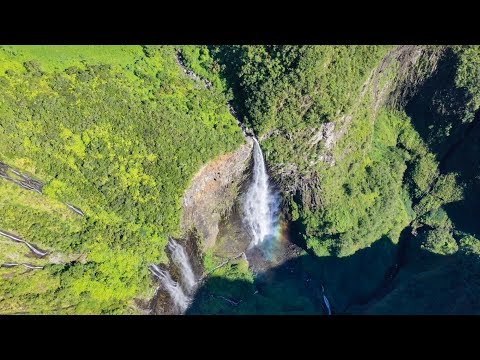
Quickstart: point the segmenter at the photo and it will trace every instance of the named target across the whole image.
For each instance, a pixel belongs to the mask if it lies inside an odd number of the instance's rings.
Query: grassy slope
[[[194,173],[207,161],[220,154],[232,150],[242,142],[242,137],[233,117],[229,114],[221,87],[209,91],[200,83],[187,78],[176,63],[174,47],[106,46],[10,46],[0,48],[0,160],[31,174],[45,183],[44,197],[0,179],[0,229],[13,231],[43,248],[56,251],[64,263],[55,265],[43,260],[27,259],[24,247],[0,238],[0,263],[15,259],[47,266],[41,271],[25,272],[23,268],[0,269],[0,313],[22,312],[119,313],[132,311],[132,298],[147,295],[151,287],[146,264],[166,260],[163,248],[169,234],[178,234],[182,195]],[[69,254],[87,254],[86,263],[65,263]],[[64,202],[72,203],[87,213],[85,218],[76,215],[65,206]],[[209,73],[209,78],[219,78],[215,73]]]

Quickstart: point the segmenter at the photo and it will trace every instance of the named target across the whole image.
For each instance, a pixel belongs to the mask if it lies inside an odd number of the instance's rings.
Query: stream
[[[0,162],[0,177],[17,184],[28,190],[32,190],[42,194],[43,187],[43,183],[28,176],[23,174],[4,163]],[[12,177],[8,173],[10,172],[14,174],[19,178]]]
[[[0,177],[19,185],[28,190],[34,191],[40,194],[43,194],[43,189],[44,185],[42,182],[24,174],[17,170],[2,162],[0,162]],[[79,215],[85,216],[84,212],[77,207],[69,203],[65,203],[67,207]],[[20,179],[17,179],[9,175],[9,171],[14,174]]]
[[[31,244],[25,240],[13,234],[0,230],[0,235],[1,235],[8,238],[13,241],[25,244],[33,253],[40,257],[44,257],[49,254],[50,254],[50,252],[41,250]]]
[[[11,268],[19,266],[23,266],[29,269],[43,269],[43,266],[39,266],[26,263],[3,263],[5,264],[1,264],[0,267],[7,268]]]

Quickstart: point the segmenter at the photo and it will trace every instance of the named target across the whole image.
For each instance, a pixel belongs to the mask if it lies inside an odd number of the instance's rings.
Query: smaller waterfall
[[[190,303],[191,299],[184,293],[180,285],[172,279],[168,271],[162,269],[156,265],[152,264],[151,263],[150,270],[160,281],[165,289],[169,294],[173,302],[177,308],[180,313],[184,313],[188,307]]]
[[[328,315],[332,315],[330,304],[328,299],[325,294],[325,291],[323,285],[322,286],[322,290],[323,300],[328,312]]]
[[[167,247],[171,254],[172,259],[175,264],[181,271],[183,283],[186,289],[187,293],[191,293],[194,288],[196,284],[195,276],[193,271],[187,254],[184,248],[174,240],[170,239],[168,243]]]
[[[331,309],[330,306],[328,299],[325,295],[323,295],[323,299],[327,309],[328,313],[328,315],[332,315]]]

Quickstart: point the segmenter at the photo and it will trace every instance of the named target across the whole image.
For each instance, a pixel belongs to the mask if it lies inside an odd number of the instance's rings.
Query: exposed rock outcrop
[[[198,75],[186,66],[185,61],[185,60],[181,51],[182,50],[178,50],[177,53],[177,62],[187,76],[192,79],[196,81],[200,81],[204,83],[204,84],[207,89],[211,89],[213,86],[212,82]]]
[[[253,144],[251,139],[247,137],[247,144],[242,145],[239,149],[234,152],[222,155],[207,164],[197,173],[185,194],[182,206],[183,207],[182,228],[185,232],[196,229],[201,239],[201,244],[203,249],[211,248],[215,243],[219,230],[219,224],[222,215],[232,208],[238,193],[240,187],[246,176],[247,172]]]

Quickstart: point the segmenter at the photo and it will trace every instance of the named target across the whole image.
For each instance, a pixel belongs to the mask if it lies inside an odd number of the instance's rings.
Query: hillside
[[[0,179],[1,204],[0,229],[18,235],[52,254],[42,259],[29,258],[29,249],[4,237],[0,239],[0,263],[27,263],[43,266],[43,270],[25,272],[25,267],[1,269],[0,296],[0,313],[114,313],[137,312],[133,299],[151,297],[153,288],[147,264],[167,261],[164,250],[168,235],[178,235],[182,197],[192,177],[204,163],[220,154],[232,151],[243,142],[241,132],[229,111],[221,88],[206,89],[203,83],[190,79],[177,64],[175,48],[171,47],[76,46],[42,47],[9,46],[0,49],[0,119],[0,161],[44,183],[42,194],[25,189],[12,182]],[[72,204],[86,214],[81,216],[68,208],[65,203]]]

